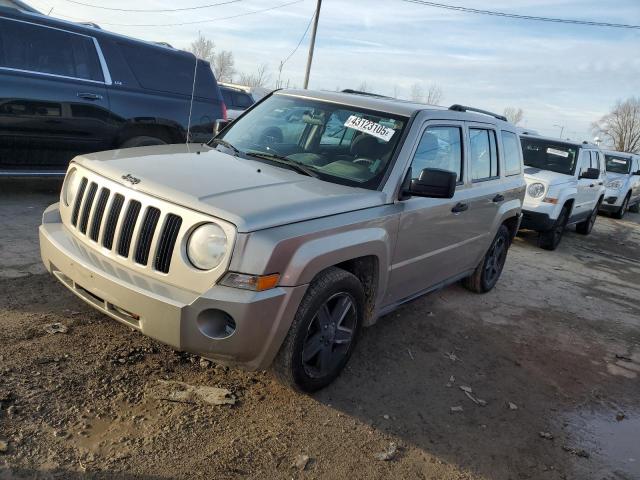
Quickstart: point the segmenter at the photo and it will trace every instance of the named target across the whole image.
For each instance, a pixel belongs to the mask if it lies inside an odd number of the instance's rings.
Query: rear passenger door
[[[467,143],[464,122],[430,121],[424,125],[412,152],[410,166],[413,178],[418,178],[423,168],[436,168],[456,172],[458,176],[458,183],[453,199],[413,197],[400,203],[402,208],[396,249],[394,253],[391,276],[386,301],[390,303],[400,301],[455,277],[474,266],[475,249],[474,244],[479,233],[475,230],[477,226],[471,219],[473,212],[470,203],[472,198],[471,185],[467,178],[465,155],[467,150]]]
[[[91,119],[108,117],[108,100],[105,85],[106,81],[97,48],[97,43],[92,37],[59,29],[0,17],[0,138],[1,168],[22,169],[64,169],[71,158],[78,154],[105,149],[108,134],[108,125],[91,121],[76,121],[77,116]]]
[[[496,129],[488,125],[473,123],[467,123],[469,135],[469,168],[471,187],[470,210],[469,221],[475,234],[479,237],[473,244],[475,258],[479,258],[487,249],[492,239],[493,229],[500,206],[505,200],[504,184],[501,179],[500,160],[498,145],[498,135]]]

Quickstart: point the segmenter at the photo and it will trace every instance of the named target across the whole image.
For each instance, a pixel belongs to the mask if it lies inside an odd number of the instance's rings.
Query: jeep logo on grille
[[[139,184],[141,180],[140,179],[135,177],[130,174],[127,174],[120,177],[124,180],[128,181],[133,185]]]

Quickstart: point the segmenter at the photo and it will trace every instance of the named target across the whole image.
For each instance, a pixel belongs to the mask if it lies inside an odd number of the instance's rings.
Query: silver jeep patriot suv
[[[407,301],[461,279],[471,291],[486,292],[493,288],[501,274],[510,244],[519,227],[525,184],[522,172],[522,151],[515,127],[499,116],[457,105],[447,109],[361,94],[279,90],[248,110],[207,145],[178,145],[117,150],[76,157],[69,166],[59,202],[46,209],[40,229],[41,255],[46,268],[77,296],[111,317],[168,345],[224,363],[260,370],[272,364],[277,375],[302,391],[313,391],[332,382],[352,354],[359,329]]]

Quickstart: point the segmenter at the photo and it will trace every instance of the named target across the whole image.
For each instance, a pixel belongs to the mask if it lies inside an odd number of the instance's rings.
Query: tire
[[[627,194],[621,206],[617,211],[612,214],[613,217],[617,219],[623,219],[629,207],[630,194],[631,193]]]
[[[293,388],[306,393],[310,393],[327,386],[339,375],[349,359],[355,345],[364,316],[365,297],[362,283],[352,274],[339,268],[331,267],[320,274],[312,281],[300,305],[287,335],[274,361],[272,368],[279,379]]]
[[[565,205],[562,209],[553,227],[549,230],[544,232],[540,232],[538,242],[539,246],[544,249],[552,251],[556,249],[560,243],[562,237],[568,221],[569,215],[569,206]]]
[[[504,266],[511,241],[511,236],[509,230],[505,225],[501,225],[488,250],[472,275],[463,280],[462,284],[467,289],[476,293],[485,293],[493,289],[499,279]]]
[[[601,204],[601,200],[599,200],[596,205],[594,209],[590,215],[589,218],[584,221],[577,224],[576,229],[577,233],[584,235],[589,235],[591,232],[597,218],[599,209]]]
[[[640,202],[638,202],[632,205],[628,207],[629,212],[636,213],[640,213]]]
[[[157,137],[147,136],[137,136],[131,138],[127,140],[121,144],[120,148],[124,149],[144,146],[165,145],[168,143],[166,141]]]

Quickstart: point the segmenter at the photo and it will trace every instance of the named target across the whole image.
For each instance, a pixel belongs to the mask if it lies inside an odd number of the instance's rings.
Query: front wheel
[[[508,229],[505,225],[501,225],[493,241],[483,259],[477,267],[472,275],[463,280],[463,286],[469,290],[478,293],[485,293],[491,290],[495,285],[499,279],[504,266],[511,241],[511,237]]]
[[[598,201],[594,209],[591,213],[588,219],[584,221],[577,224],[576,229],[577,233],[579,233],[583,235],[587,235],[591,233],[597,217],[601,202],[602,201]]]
[[[273,369],[276,375],[286,383],[298,390],[309,393],[329,385],[340,373],[351,356],[364,315],[364,292],[361,282],[352,274],[344,270],[332,267],[319,274],[312,282],[300,305],[284,342],[274,362]]]
[[[613,217],[617,219],[623,219],[627,211],[629,206],[630,194],[627,194],[620,208],[620,209],[613,213]]]
[[[567,224],[569,216],[569,208],[565,205],[562,209],[554,225],[551,230],[539,233],[539,246],[544,249],[549,250],[555,250],[560,242]]]

